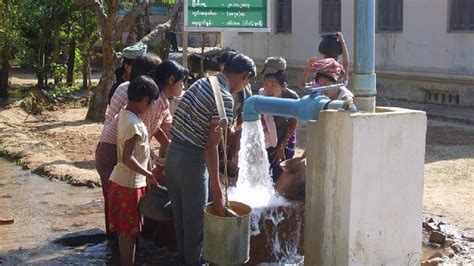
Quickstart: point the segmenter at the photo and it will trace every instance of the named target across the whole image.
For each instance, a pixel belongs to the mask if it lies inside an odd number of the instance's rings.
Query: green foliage
[[[66,77],[67,73],[67,66],[64,64],[51,63],[51,67],[53,78],[61,81],[62,80]]]
[[[63,101],[66,100],[71,97],[73,93],[81,90],[81,86],[78,84],[74,84],[70,86],[63,83],[59,83],[59,84],[53,86],[52,90],[51,91],[51,102],[55,104]]]
[[[74,67],[75,77],[78,77],[79,74],[81,74],[81,71],[84,64],[84,58],[82,52],[80,48],[76,47],[75,50],[75,60]]]
[[[13,55],[13,59],[12,64],[15,65],[19,65],[22,67],[33,67],[36,63],[36,53],[32,48],[28,47],[24,47],[23,49],[18,51]]]
[[[3,49],[4,44],[8,43],[18,50],[20,50],[24,47],[23,42],[24,40],[21,33],[21,22],[25,14],[21,10],[23,6],[23,1],[19,0],[10,0],[7,5],[4,1],[0,1],[0,49]]]

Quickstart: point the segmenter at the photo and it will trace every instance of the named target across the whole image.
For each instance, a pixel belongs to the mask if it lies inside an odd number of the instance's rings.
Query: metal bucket
[[[239,202],[230,201],[230,208],[240,216],[236,217],[225,217],[215,216],[213,208],[209,202],[204,208],[203,260],[213,264],[243,264],[249,260],[250,244],[250,217],[251,209],[249,206]]]
[[[138,205],[139,211],[145,216],[156,221],[165,222],[172,220],[172,211],[167,189],[163,187],[152,186],[150,190],[141,199]]]

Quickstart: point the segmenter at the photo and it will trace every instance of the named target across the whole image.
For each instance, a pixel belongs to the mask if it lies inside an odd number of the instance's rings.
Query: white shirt
[[[150,150],[147,129],[142,120],[135,114],[125,109],[122,109],[119,114],[117,132],[117,164],[111,173],[110,180],[121,186],[129,188],[135,188],[146,187],[146,177],[133,171],[127,166],[122,161],[124,145],[126,141],[137,135],[141,138],[136,144],[133,151],[133,155],[143,168],[147,169],[150,156]]]
[[[340,90],[340,92],[337,98],[337,100],[349,100],[353,98],[354,96],[354,94],[348,89],[344,86],[343,86],[339,88]]]

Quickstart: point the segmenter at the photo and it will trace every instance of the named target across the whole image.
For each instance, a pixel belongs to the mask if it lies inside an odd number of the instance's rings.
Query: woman
[[[274,116],[273,120],[276,128],[277,142],[276,146],[267,148],[272,173],[272,177],[275,183],[283,171],[280,165],[281,161],[293,158],[296,146],[296,133],[297,119],[293,118]],[[271,57],[266,60],[261,74],[264,76],[264,87],[261,93],[266,96],[286,98],[295,99],[299,98],[298,94],[294,91],[288,88],[287,78],[285,73],[286,67],[286,62],[284,58],[278,57]],[[270,129],[272,125],[267,124],[272,122],[271,118],[265,116],[265,121],[267,121],[266,128]],[[266,136],[271,136],[271,132],[267,132]]]

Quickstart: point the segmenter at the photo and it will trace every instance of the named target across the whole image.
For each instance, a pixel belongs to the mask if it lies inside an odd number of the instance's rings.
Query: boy
[[[221,138],[221,133],[219,129],[219,116],[213,91],[209,79],[204,78],[195,82],[185,93],[175,113],[171,129],[172,141],[168,148],[167,159],[165,166],[166,182],[171,202],[175,225],[178,253],[182,262],[188,265],[197,265],[201,263],[201,258],[203,235],[203,208],[207,201],[208,193],[208,184],[210,180],[213,199],[213,207],[217,215],[224,216],[224,198],[219,183],[218,148]],[[224,103],[227,120],[233,120],[233,100],[232,95],[242,90],[256,74],[256,69],[253,60],[242,54],[237,54],[225,64],[224,71],[217,76]]]
[[[156,100],[159,94],[158,88],[154,81],[149,77],[145,76],[139,76],[131,81],[127,92],[128,96],[128,103],[125,109],[122,109],[119,114],[117,133],[117,164],[114,168],[110,177],[109,196],[109,227],[111,232],[119,231],[119,245],[121,265],[133,265],[135,256],[136,243],[141,231],[142,223],[142,218],[138,211],[138,202],[144,194],[146,186],[154,181],[153,175],[151,171],[150,156],[150,151],[147,128],[139,116],[149,109],[151,103]]]

